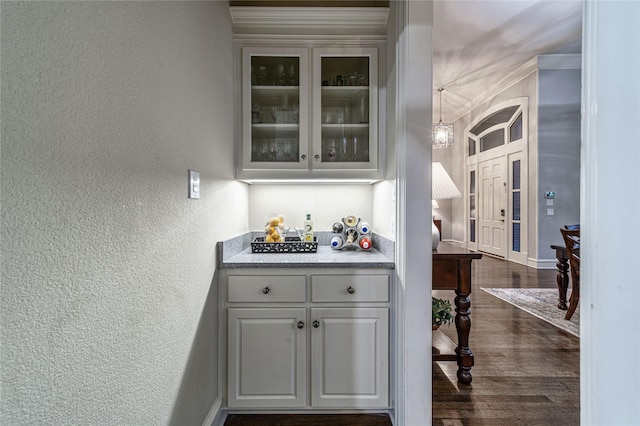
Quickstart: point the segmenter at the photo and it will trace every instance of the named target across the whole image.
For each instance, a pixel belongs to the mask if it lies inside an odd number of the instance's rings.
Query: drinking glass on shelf
[[[257,102],[252,104],[251,115],[251,120],[252,124],[257,124],[261,122],[260,112],[261,110],[260,106]]]
[[[322,122],[325,124],[329,124],[333,123],[334,117],[333,113],[333,109],[328,107],[326,107],[322,109],[322,115],[323,113]]]
[[[364,92],[358,95],[358,111],[357,111],[359,123],[368,123],[369,119],[369,110],[368,112],[369,104],[368,92]]]
[[[343,136],[342,138],[341,145],[341,154],[340,156],[342,161],[349,161],[350,157],[349,152],[350,148],[347,137]]]
[[[277,157],[277,146],[275,140],[272,140],[269,146],[269,160],[271,161],[275,161]]]
[[[355,86],[359,84],[359,75],[357,71],[353,71],[348,74],[347,81],[347,85],[350,86]]]
[[[266,85],[267,81],[268,71],[266,66],[259,66],[258,68],[257,83],[259,85]]]
[[[285,68],[283,64],[278,64],[276,68],[276,76],[278,85],[283,86],[285,85],[285,79],[286,75]]]
[[[353,159],[354,161],[358,161],[358,155],[357,157],[358,149],[358,140],[357,136],[354,136],[353,139]]]
[[[332,162],[335,161],[337,153],[336,150],[336,142],[334,139],[330,139],[328,143],[327,154],[328,161]]]
[[[262,140],[261,143],[261,148],[259,156],[259,160],[262,161],[267,161],[268,159],[268,147],[266,141]]]
[[[284,147],[285,161],[293,161],[293,148],[291,140],[289,140]]]
[[[295,63],[294,65],[293,63],[289,65],[287,75],[289,83],[287,83],[291,86],[297,86],[297,84],[295,74]]]
[[[350,124],[354,121],[352,121],[351,112],[351,106],[347,103],[346,103],[343,109],[344,109],[344,123],[349,124]]]

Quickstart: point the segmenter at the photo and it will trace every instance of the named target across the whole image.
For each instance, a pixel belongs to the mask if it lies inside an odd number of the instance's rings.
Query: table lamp
[[[461,198],[462,195],[449,175],[440,162],[434,162],[432,165],[432,204],[437,203],[435,200],[449,199],[456,198]],[[437,249],[440,239],[440,234],[435,224],[432,219],[432,249]]]

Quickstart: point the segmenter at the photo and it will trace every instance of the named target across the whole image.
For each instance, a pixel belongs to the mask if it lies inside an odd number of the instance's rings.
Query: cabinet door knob
[[[302,329],[304,326],[304,322],[302,321],[300,321],[297,323],[297,327],[300,329]]]
[[[307,159],[307,158],[306,154],[302,154],[301,157],[301,158],[303,161]]]
[[[319,161],[320,159],[320,155],[316,154],[314,157],[315,161]]]
[[[262,289],[263,294],[268,294],[270,292],[270,288],[267,286],[268,287],[263,288],[263,291]]]
[[[318,328],[319,326],[319,322],[318,320],[314,320],[313,322],[313,326],[314,328]]]
[[[356,292],[355,288],[354,288],[350,286],[347,290],[349,294],[354,294]]]

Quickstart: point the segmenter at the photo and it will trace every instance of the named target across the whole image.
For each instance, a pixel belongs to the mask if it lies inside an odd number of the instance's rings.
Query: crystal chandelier
[[[438,124],[433,126],[432,133],[432,144],[433,148],[446,148],[453,144],[453,124],[447,125],[443,123],[442,118],[442,94],[443,88],[439,88],[438,90],[440,97],[440,119]]]

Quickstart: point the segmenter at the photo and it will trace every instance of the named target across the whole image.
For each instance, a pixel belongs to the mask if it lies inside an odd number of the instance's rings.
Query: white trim
[[[460,247],[463,248],[467,248],[466,245],[467,244],[463,241],[456,240],[450,239],[443,239],[442,242],[445,242],[454,246]]]
[[[580,213],[581,235],[581,293],[580,302],[580,422],[585,425],[640,425],[640,373],[637,368],[639,351],[637,303],[640,293],[638,278],[640,274],[640,247],[637,242],[640,228],[636,213],[640,210],[639,170],[640,147],[637,136],[640,131],[640,123],[637,119],[640,107],[640,29],[637,24],[640,16],[640,1],[585,1],[583,5],[582,127]],[[615,359],[612,363],[611,349],[617,347]],[[609,323],[615,317],[615,328]]]
[[[527,258],[526,266],[537,269],[541,269],[548,270],[553,269],[553,270],[557,269],[556,265],[557,263],[557,259],[543,259]]]
[[[432,43],[433,1],[399,1],[393,3],[397,12],[396,33],[392,35],[397,42],[396,60],[397,68],[395,84],[397,88],[396,120],[396,162],[397,208],[396,219],[398,234],[396,245],[397,295],[398,313],[396,330],[398,346],[396,373],[397,384],[396,407],[396,426],[431,425],[432,389],[431,340],[431,333],[425,333],[431,321],[430,314],[424,307],[424,302],[431,296],[432,254],[424,249],[424,241],[431,238],[431,221],[424,221],[424,212],[431,212],[431,158],[432,76]]]
[[[227,416],[226,412],[223,410],[221,410],[222,400],[219,396],[214,402],[209,411],[203,422],[203,426],[223,426]]]
[[[549,55],[539,55],[537,58],[538,70],[563,69],[581,69],[582,65],[581,63],[582,59],[582,54],[551,54]]]
[[[290,33],[298,35],[318,34],[341,35],[386,35],[387,20],[389,11],[387,7],[253,7],[242,6],[229,8],[235,34],[275,34]]]
[[[505,225],[506,253],[502,259],[525,265],[530,264],[527,260],[529,227],[534,226],[528,216],[529,192],[529,158],[528,154],[530,137],[529,120],[529,97],[522,96],[503,101],[489,107],[465,127],[464,134],[465,176],[464,193],[464,227],[467,240],[467,248],[475,250],[480,249],[480,242],[481,202],[479,165],[483,162],[503,158],[505,163],[503,175],[507,184],[507,195],[506,199],[507,221]],[[520,211],[520,253],[512,250],[512,192],[511,188],[512,176],[512,157],[516,157],[521,161],[520,192],[521,196]],[[518,107],[508,121],[494,125],[477,135],[472,134],[470,130],[479,123],[499,111],[512,106]],[[475,171],[476,231],[475,242],[470,242],[470,214],[469,210],[470,180],[469,176],[471,171]],[[505,143],[501,146],[481,152],[479,142],[481,137],[500,128],[504,129]],[[509,142],[509,130],[518,115],[522,115],[522,138],[513,142]],[[475,155],[469,156],[468,139],[473,139],[476,143]]]

